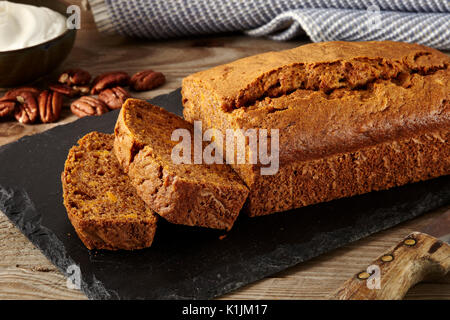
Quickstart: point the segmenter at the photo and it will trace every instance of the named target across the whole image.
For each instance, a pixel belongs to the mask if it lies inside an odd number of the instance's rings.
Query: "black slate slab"
[[[0,208],[30,240],[35,245],[66,275],[74,273],[69,267],[75,263],[81,270],[83,292],[91,299],[183,299],[187,298],[206,299],[215,297],[348,243],[415,217],[428,211],[450,203],[450,176],[379,192],[335,201],[259,218],[240,217],[232,230],[222,241],[218,238],[224,232],[172,225],[161,220],[152,248],[131,252],[88,251],[76,235],[67,217],[62,201],[60,177],[68,150],[80,137],[91,131],[112,132],[117,116],[117,110],[98,118],[87,118],[32,136],[22,138],[18,141],[0,148]],[[180,115],[182,111],[180,90],[155,98],[152,102]]]

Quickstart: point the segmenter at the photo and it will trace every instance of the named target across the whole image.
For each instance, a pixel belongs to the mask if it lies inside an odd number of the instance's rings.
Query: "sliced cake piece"
[[[128,99],[122,107],[116,125],[114,151],[125,172],[129,174],[132,182],[141,198],[156,212],[171,223],[229,230],[232,226],[245,202],[248,194],[248,189],[233,170],[227,164],[177,164],[171,159],[172,149],[180,142],[171,140],[172,132],[177,129],[187,129],[193,138],[193,126],[181,118],[158,107],[141,100],[133,99]]]
[[[68,155],[62,177],[64,204],[67,210],[68,216],[78,235],[88,249],[128,250],[139,249],[151,246],[156,228],[157,216],[138,196],[127,175],[123,173],[119,164],[113,152],[114,136],[100,133],[93,132],[88,134],[78,141],[78,145],[71,148]]]

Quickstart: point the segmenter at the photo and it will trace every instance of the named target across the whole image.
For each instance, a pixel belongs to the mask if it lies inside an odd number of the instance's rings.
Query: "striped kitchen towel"
[[[390,40],[419,43],[441,49],[450,49],[450,0],[444,0],[89,0],[99,30],[108,33],[117,33],[130,36],[157,39],[174,37],[237,31],[242,31],[253,36],[266,36],[278,40],[287,40],[306,33],[313,42],[336,40],[357,41],[380,40]]]

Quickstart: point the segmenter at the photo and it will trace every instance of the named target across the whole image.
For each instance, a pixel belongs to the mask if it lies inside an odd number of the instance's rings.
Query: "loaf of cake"
[[[202,121],[203,129],[213,129],[223,133],[227,129],[279,129],[279,170],[274,175],[262,175],[259,169],[264,166],[259,163],[232,164],[235,170],[250,189],[246,210],[250,216],[258,216],[388,188],[450,174],[450,84],[449,57],[441,52],[421,45],[387,41],[375,42],[329,42],[309,44],[281,52],[270,52],[242,59],[191,75],[182,80],[182,93],[185,119],[189,121]],[[253,151],[246,145],[249,154]]]
[[[155,233],[157,221],[157,215],[137,196],[135,188],[131,184],[129,177],[122,172],[119,164],[113,152],[114,135],[93,132],[88,134],[78,141],[78,144],[70,149],[62,176],[62,181],[64,202],[69,218],[79,237],[88,249],[128,250],[139,249],[151,246]]]
[[[179,141],[172,141],[172,133],[178,129],[187,130],[191,138],[188,144],[192,146],[194,134],[192,124],[173,114],[163,109],[138,99],[128,99],[122,107],[116,124],[114,149],[117,157],[124,170],[128,174],[140,197],[156,212],[171,223],[228,230],[232,227],[249,193],[247,188],[230,166],[217,164],[195,164],[193,151],[187,163],[179,163],[172,160],[172,151]]]

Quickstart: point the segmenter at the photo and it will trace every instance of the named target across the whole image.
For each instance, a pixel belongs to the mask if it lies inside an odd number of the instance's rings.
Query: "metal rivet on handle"
[[[368,279],[370,276],[370,274],[364,271],[362,272],[360,272],[357,276],[358,279],[363,280]]]
[[[393,259],[394,261],[394,259],[393,255],[389,254],[382,256],[381,259],[383,262],[391,262]]]
[[[411,238],[410,239],[406,239],[404,242],[405,245],[410,246],[414,246],[416,244],[416,240]]]

